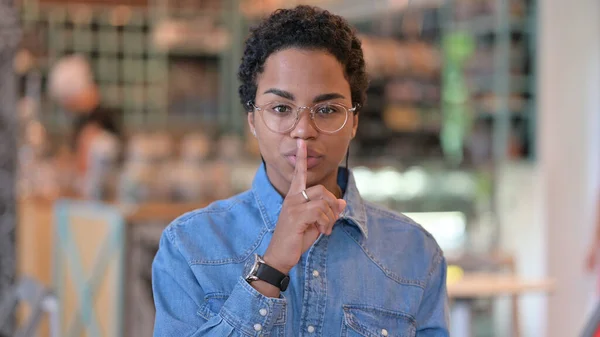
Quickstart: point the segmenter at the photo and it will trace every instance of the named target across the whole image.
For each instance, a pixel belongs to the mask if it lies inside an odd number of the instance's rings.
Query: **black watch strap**
[[[257,278],[279,288],[282,291],[286,291],[288,287],[290,279],[289,276],[282,273],[276,269],[264,263],[261,263],[258,268],[256,275]]]

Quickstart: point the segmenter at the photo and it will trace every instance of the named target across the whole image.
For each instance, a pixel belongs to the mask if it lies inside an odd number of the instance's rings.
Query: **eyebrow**
[[[342,99],[346,98],[341,94],[337,93],[327,93],[325,94],[321,94],[314,98],[313,103],[318,103],[330,100],[337,99]]]
[[[337,93],[324,93],[326,94],[321,94],[317,96],[313,99],[313,103],[318,103],[330,100],[337,99],[342,99],[346,98],[341,94]],[[266,94],[274,94],[283,98],[294,101],[296,97],[290,92],[274,88],[270,88],[263,93]]]
[[[295,96],[291,93],[287,91],[282,90],[273,88],[270,88],[264,92],[264,94],[268,94],[269,93],[274,94],[283,98],[293,101],[295,100]]]

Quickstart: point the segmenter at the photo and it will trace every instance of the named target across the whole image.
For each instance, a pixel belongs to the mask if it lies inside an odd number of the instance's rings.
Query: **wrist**
[[[253,282],[249,284],[255,289],[262,294],[267,297],[275,298],[279,298],[280,296],[280,289],[268,283],[261,280],[253,281]]]
[[[286,264],[280,262],[275,258],[267,251],[263,257],[263,259],[267,265],[273,268],[286,275],[289,275],[290,270],[294,267],[292,266],[286,266]]]

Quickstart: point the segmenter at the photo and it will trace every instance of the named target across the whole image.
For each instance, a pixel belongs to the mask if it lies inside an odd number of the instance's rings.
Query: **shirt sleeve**
[[[445,337],[449,336],[448,325],[449,319],[448,296],[447,298],[446,280],[447,264],[440,250],[433,259],[433,264],[432,272],[429,278],[417,316],[417,337]]]
[[[263,295],[250,286],[241,276],[231,293],[222,306],[219,312],[213,314],[205,303],[206,295],[186,260],[177,247],[176,239],[168,226],[161,238],[159,248],[152,267],[152,285],[156,312],[154,330],[154,337],[191,337],[230,336],[234,337],[251,336],[270,336],[272,330],[285,325],[286,298],[270,298]]]

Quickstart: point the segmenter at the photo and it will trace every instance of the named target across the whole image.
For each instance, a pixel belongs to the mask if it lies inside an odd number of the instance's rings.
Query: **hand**
[[[267,264],[286,274],[297,264],[302,254],[310,248],[321,234],[330,235],[334,225],[340,214],[346,206],[346,202],[342,199],[338,199],[323,186],[319,185],[306,189],[307,173],[307,148],[304,140],[298,139],[297,144],[296,167],[288,193],[284,201],[272,239],[263,258]],[[305,189],[310,201],[306,200],[302,194]]]

